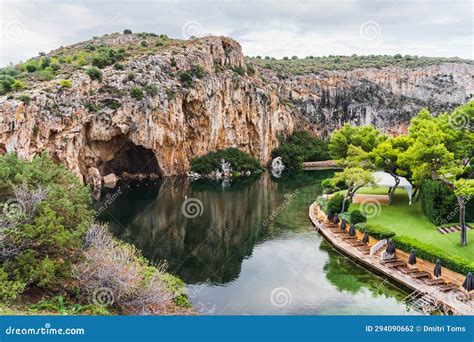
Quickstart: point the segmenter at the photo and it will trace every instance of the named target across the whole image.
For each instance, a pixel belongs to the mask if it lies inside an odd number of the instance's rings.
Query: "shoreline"
[[[365,255],[356,248],[350,245],[330,230],[326,224],[326,216],[319,208],[316,202],[313,202],[309,208],[309,218],[312,224],[319,233],[336,249],[346,256],[352,259],[358,264],[375,273],[389,278],[403,288],[413,291],[407,298],[427,297],[429,300],[433,300],[438,307],[442,307],[443,311],[457,315],[474,315],[474,302],[471,300],[468,304],[455,299],[458,293],[452,292],[442,292],[435,286],[430,286],[415,280],[408,275],[406,275],[394,269],[380,263],[378,256],[370,255]],[[369,243],[371,246],[378,241],[371,237]],[[397,255],[403,255],[405,254],[397,249]]]

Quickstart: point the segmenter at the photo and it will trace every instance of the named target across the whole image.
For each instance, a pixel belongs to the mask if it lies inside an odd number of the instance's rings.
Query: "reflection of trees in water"
[[[325,251],[329,257],[327,262],[323,268],[327,279],[341,291],[347,291],[354,295],[361,291],[363,288],[367,288],[375,297],[382,296],[389,298],[396,297],[400,300],[403,299],[403,295],[388,282],[365,270],[364,268],[360,267],[348,258],[341,255],[327,242],[323,241],[320,245],[319,249]]]
[[[228,282],[238,277],[243,259],[251,255],[254,245],[268,233],[269,226],[262,225],[263,220],[283,201],[282,194],[277,191],[278,186],[265,175],[257,179],[249,179],[233,184],[228,188],[222,189],[212,184],[189,183],[185,180],[166,179],[147,186],[140,183],[131,184],[129,188],[123,189],[123,193],[109,208],[102,218],[110,222],[113,232],[122,239],[136,245],[148,259],[155,261],[167,260],[170,270],[177,273],[189,284],[208,280],[218,283]],[[202,215],[195,218],[186,218],[180,210],[186,196],[190,198],[198,198],[202,203],[204,209]]]

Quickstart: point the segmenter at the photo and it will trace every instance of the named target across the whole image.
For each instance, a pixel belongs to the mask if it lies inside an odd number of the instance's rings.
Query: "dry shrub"
[[[163,270],[152,266],[143,258],[134,246],[119,241],[113,237],[105,225],[94,224],[89,228],[86,238],[84,256],[84,261],[74,267],[74,274],[78,280],[83,291],[89,295],[94,303],[100,305],[115,306],[127,314],[166,314],[173,308],[173,296],[162,279]]]

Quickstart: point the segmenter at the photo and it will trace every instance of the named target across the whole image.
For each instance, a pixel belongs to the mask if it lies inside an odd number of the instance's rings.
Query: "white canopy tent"
[[[378,186],[382,186],[391,188],[395,186],[395,178],[393,177],[388,173],[382,171],[378,171],[374,173],[374,177],[375,183]],[[399,176],[400,180],[398,187],[404,188],[407,192],[409,199],[409,203],[411,206],[412,202],[412,186],[408,180],[406,178]]]

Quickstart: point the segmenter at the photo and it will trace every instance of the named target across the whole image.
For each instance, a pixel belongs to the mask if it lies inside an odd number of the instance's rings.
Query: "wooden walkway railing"
[[[342,167],[338,166],[336,161],[334,160],[325,160],[325,161],[305,162],[303,164],[303,169],[307,171],[326,170],[338,169],[342,169]]]

